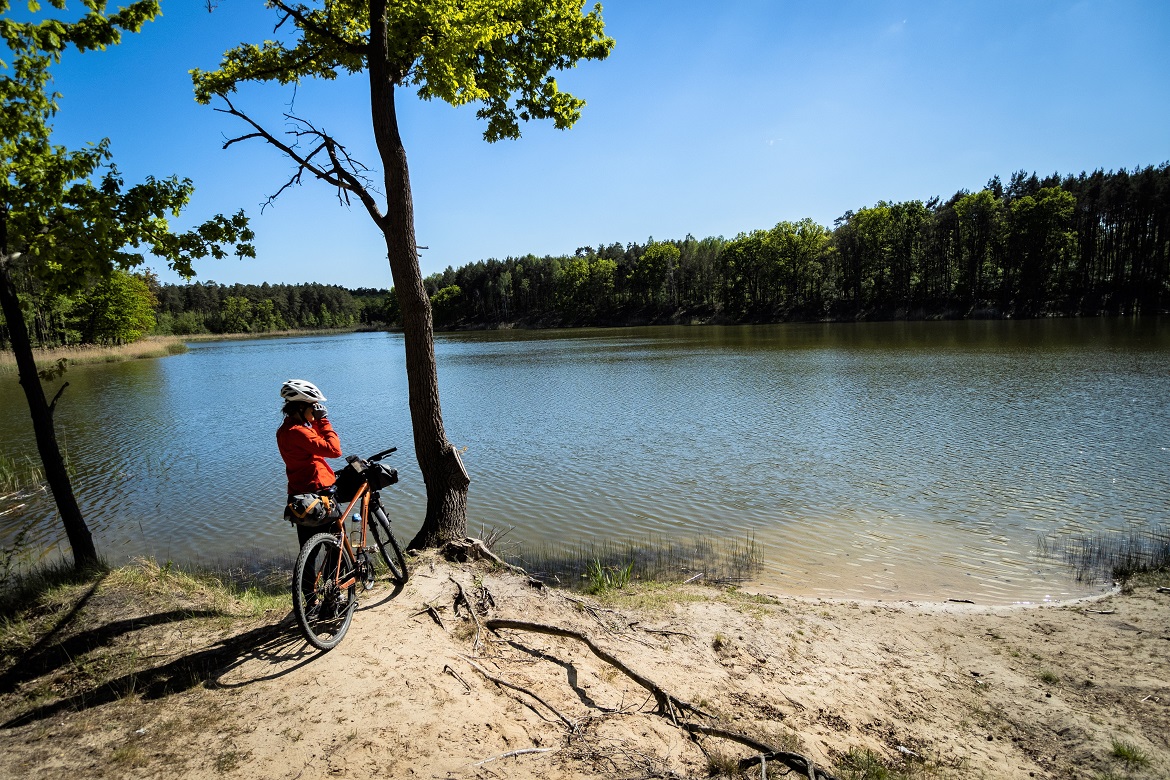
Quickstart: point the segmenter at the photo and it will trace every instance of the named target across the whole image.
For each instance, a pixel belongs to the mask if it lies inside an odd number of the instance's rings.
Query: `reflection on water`
[[[1166,521],[1170,478],[1170,338],[1162,322],[1121,320],[800,325],[446,334],[437,343],[445,424],[472,473],[470,526],[516,527],[511,536],[528,542],[633,537],[754,536],[767,561],[760,586],[784,592],[883,598],[969,598],[986,603],[1057,598],[1081,592],[1060,567],[1036,557],[1036,537],[1054,532],[1133,528]],[[214,560],[255,549],[292,551],[296,536],[279,517],[285,486],[273,435],[279,422],[277,387],[288,377],[303,376],[322,384],[346,453],[368,454],[395,444],[402,481],[390,490],[403,538],[414,534],[425,508],[424,488],[413,457],[400,335],[357,335],[193,344],[189,353],[164,359],[73,369],[56,418],[76,474],[77,491],[102,551],[113,560],[146,552],[162,558]],[[37,546],[60,542],[51,503],[43,497],[0,519],[6,545],[26,523]],[[18,428],[1,434],[0,445],[10,456],[32,451],[31,429],[21,415]]]

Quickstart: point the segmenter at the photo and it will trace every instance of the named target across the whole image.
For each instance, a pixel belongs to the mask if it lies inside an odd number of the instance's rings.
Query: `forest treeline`
[[[961,190],[947,200],[883,202],[843,214],[830,229],[808,218],[727,238],[686,239],[578,248],[572,256],[523,257],[481,261],[430,276],[426,279],[438,326],[458,327],[513,323],[532,326],[694,321],[737,322],[837,319],[939,318],[1157,313],[1170,310],[1170,163],[1137,170],[1043,177],[1018,171],[1005,186],[997,176],[978,192]]]
[[[352,289],[315,283],[301,284],[222,285],[212,282],[181,285],[161,285],[156,291],[157,323],[153,331],[160,335],[186,335],[202,333],[259,333],[295,329],[321,329],[386,326],[394,323],[399,315],[387,290],[366,288]]]
[[[885,202],[843,214],[830,229],[807,218],[726,238],[716,237],[580,247],[571,255],[480,261],[432,275],[425,280],[437,327],[489,327],[505,323],[530,327],[687,322],[770,322],[795,320],[996,317],[1162,313],[1170,310],[1170,162],[1137,170],[1045,177],[1018,172],[1004,185],[997,176],[978,192],[961,190],[947,200]],[[395,291],[316,284],[160,284],[151,273],[118,272],[94,287],[72,296],[51,294],[26,281],[20,297],[31,335],[39,346],[127,343],[147,335],[262,333],[286,330],[393,326],[399,319]],[[0,346],[7,346],[7,330],[0,322]]]
[[[39,347],[85,344],[112,345],[130,343],[148,335],[175,335],[257,333],[303,329],[315,330],[389,326],[397,320],[395,298],[386,290],[364,288],[351,290],[334,285],[300,284],[223,285],[212,281],[177,285],[159,284],[154,274],[116,271],[96,286],[76,295],[51,295],[27,285],[19,294],[30,334]],[[0,319],[0,347],[8,348],[8,331]]]

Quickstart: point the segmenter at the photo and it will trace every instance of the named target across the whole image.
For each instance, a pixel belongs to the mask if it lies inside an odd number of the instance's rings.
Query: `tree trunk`
[[[386,0],[370,0],[371,31],[368,64],[371,89],[372,126],[384,170],[387,204],[386,214],[379,226],[385,236],[388,258],[402,316],[409,399],[416,455],[427,490],[427,510],[421,529],[408,546],[412,548],[431,547],[466,536],[467,489],[470,481],[456,448],[446,439],[440,407],[431,309],[418,260],[408,166],[397,123],[393,90],[401,74],[392,72],[387,45]]]
[[[75,567],[81,569],[98,564],[99,560],[90,532],[85,523],[76,500],[55,435],[51,408],[47,402],[34,360],[30,338],[21,312],[16,290],[9,273],[10,257],[7,250],[6,226],[1,226],[4,247],[0,262],[0,307],[7,323],[13,351],[18,366],[19,380],[27,399],[39,454],[74,556]]]

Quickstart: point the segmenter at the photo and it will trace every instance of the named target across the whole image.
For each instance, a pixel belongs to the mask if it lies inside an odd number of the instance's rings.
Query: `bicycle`
[[[307,641],[317,649],[328,650],[340,643],[349,628],[357,602],[357,584],[369,591],[377,581],[373,553],[375,547],[389,570],[391,579],[400,587],[407,582],[409,575],[403,553],[380,501],[380,490],[398,482],[397,471],[379,462],[398,448],[390,448],[364,460],[357,456],[349,456],[345,467],[334,473],[337,478],[335,495],[338,505],[348,501],[348,507],[336,518],[336,527],[310,537],[300,551],[294,569],[292,586],[294,612]],[[359,524],[355,532],[347,533],[346,523],[351,517]],[[368,544],[367,530],[373,538],[374,545]],[[351,533],[356,536],[356,544],[350,539]]]

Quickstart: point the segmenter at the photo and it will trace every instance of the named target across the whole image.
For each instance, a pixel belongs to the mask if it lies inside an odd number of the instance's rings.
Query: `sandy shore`
[[[323,655],[306,646],[287,614],[234,618],[160,575],[145,595],[100,583],[32,611],[18,630],[9,625],[0,675],[0,777],[13,778],[445,778],[709,777],[757,751],[724,738],[692,735],[661,714],[646,689],[575,639],[514,630],[479,631],[457,596],[457,579],[488,618],[531,621],[580,632],[639,675],[712,717],[684,713],[680,720],[743,734],[770,746],[803,755],[837,777],[1154,778],[1170,776],[1170,596],[1154,581],[1088,601],[1025,608],[760,596],[701,586],[645,587],[600,601],[530,585],[526,579],[479,564],[455,565],[430,557],[415,561],[413,579],[398,593],[383,585],[364,595],[349,634],[339,648]]]

